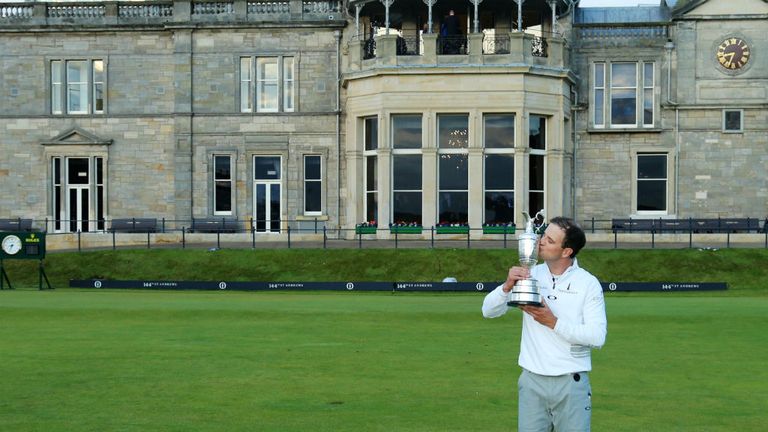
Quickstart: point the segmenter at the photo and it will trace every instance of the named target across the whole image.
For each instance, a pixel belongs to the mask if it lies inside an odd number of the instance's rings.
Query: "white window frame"
[[[361,118],[362,128],[363,134],[362,134],[363,166],[363,188],[364,192],[363,207],[363,215],[367,220],[368,210],[368,197],[370,193],[374,195],[377,203],[376,214],[373,220],[378,222],[378,204],[380,202],[378,182],[380,173],[378,167],[378,156],[379,142],[378,138],[379,122],[377,116],[367,116]],[[366,149],[367,125],[367,120],[375,120],[376,124],[376,146],[372,149]],[[376,165],[376,176],[373,190],[368,189],[368,164],[369,158],[373,158]],[[372,222],[370,219],[365,222]]]
[[[460,112],[462,113],[439,113],[436,120],[437,128],[435,136],[436,141],[435,145],[438,150],[437,155],[438,159],[437,164],[437,188],[436,211],[437,223],[441,223],[440,216],[440,195],[444,192],[464,192],[467,196],[467,218],[469,218],[469,187],[470,171],[468,166],[466,182],[467,184],[467,189],[442,189],[440,186],[442,173],[440,167],[440,158],[444,155],[463,155],[466,159],[466,163],[469,164],[468,149],[470,145],[469,140],[471,136],[470,125],[470,117],[469,113]],[[467,147],[446,148],[440,147],[440,124],[441,116],[465,116],[467,124]],[[468,224],[468,220],[463,222]]]
[[[79,115],[104,114],[107,104],[107,62],[105,58],[53,58],[49,60],[50,86],[50,111],[52,115]],[[70,95],[69,88],[77,84],[81,92],[85,92],[85,108],[76,111],[70,109]],[[73,62],[83,62],[85,66],[85,81],[70,82],[68,78],[68,65]],[[102,109],[97,109],[97,88],[100,84],[102,88]],[[96,81],[97,74],[95,69],[97,62],[102,64],[102,80]]]
[[[632,202],[633,214],[639,216],[661,216],[670,214],[671,210],[671,205],[670,198],[672,194],[670,179],[672,178],[672,157],[668,152],[637,150],[633,155],[632,165],[633,191],[633,197]],[[666,171],[664,180],[665,184],[665,210],[638,210],[639,181],[657,181],[661,180],[660,178],[648,179],[638,179],[639,172],[638,167],[640,158],[647,156],[664,156],[666,159]]]
[[[616,61],[596,61],[591,64],[592,78],[590,97],[592,102],[591,119],[592,129],[644,129],[653,128],[658,119],[658,113],[655,96],[657,81],[656,61],[650,60],[618,60]],[[612,119],[613,90],[628,90],[634,88],[635,96],[635,122],[631,124],[613,124]],[[613,65],[619,64],[635,64],[635,87],[613,87]],[[645,123],[645,101],[650,98],[652,123]],[[650,66],[652,72],[651,83],[646,84],[646,66]],[[599,70],[603,72],[602,76],[603,80],[599,82],[598,75]],[[598,103],[598,95],[602,95],[602,103]],[[601,108],[602,115],[598,115],[597,107]]]
[[[243,113],[264,113],[295,112],[296,108],[296,57],[292,55],[272,55],[260,56],[239,56],[239,110]],[[266,85],[276,86],[277,91],[275,106],[261,106],[260,100]],[[268,61],[270,64],[274,63],[277,68],[276,77],[268,79],[262,76],[260,64]]]
[[[323,214],[324,203],[323,194],[323,179],[325,172],[325,168],[322,156],[318,154],[305,154],[303,158],[304,198],[304,215],[309,216],[318,216]],[[308,210],[307,207],[308,200],[307,199],[307,187],[308,183],[318,183],[320,186],[320,210]],[[307,176],[307,162],[309,158],[318,158],[320,165],[320,171],[319,178],[315,179],[309,179]]]
[[[492,148],[486,147],[486,116],[499,116],[504,115],[511,116],[512,120],[513,130],[516,130],[518,126],[516,123],[517,119],[517,114],[512,112],[485,112],[482,117],[483,127],[483,203],[488,192],[511,192],[515,196],[516,192],[514,186],[514,177],[513,180],[513,189],[488,189],[486,182],[486,174],[487,170],[486,163],[486,155],[508,155],[513,157],[514,171],[516,177],[517,170],[516,161],[514,161],[516,137],[516,133],[512,133],[513,146],[506,148]],[[486,208],[484,203],[483,208],[483,221],[487,221]],[[514,218],[513,220],[508,222],[514,222]]]
[[[424,146],[424,128],[423,126],[424,114],[420,113],[399,113],[390,115],[389,127],[390,146],[392,149],[392,154],[389,172],[390,176],[390,188],[391,192],[390,199],[390,221],[393,223],[399,223],[394,219],[395,205],[395,193],[400,192],[404,193],[409,192],[417,192],[420,194],[422,203],[421,214],[421,224],[424,225],[424,208],[423,204],[424,200],[424,179],[423,181],[424,170],[423,166],[424,160],[423,150]],[[395,157],[401,155],[417,155],[420,157],[422,178],[420,180],[421,189],[395,189],[394,180]],[[419,148],[404,148],[396,149],[394,141],[394,116],[419,116],[421,119],[421,144]]]
[[[744,116],[743,109],[723,109],[722,116],[722,129],[723,133],[743,133],[744,129]],[[739,112],[739,129],[728,129],[727,126],[726,119],[727,113],[731,113],[734,112]]]
[[[530,208],[530,198],[532,193],[540,193],[542,196],[542,202],[546,211],[546,205],[548,177],[547,173],[548,169],[548,162],[547,153],[549,137],[548,129],[550,124],[550,119],[553,117],[543,114],[531,113],[527,116],[528,122],[526,130],[528,135],[529,156],[538,156],[542,156],[543,168],[543,189],[532,189],[531,186],[530,176],[532,172],[530,164],[531,164],[530,157],[528,159],[528,173],[529,177],[526,181],[528,186],[528,196],[526,200],[529,204]],[[530,147],[530,123],[533,116],[545,119],[544,120],[544,149],[534,149]],[[530,216],[533,217],[540,209],[529,209]]]
[[[212,214],[215,216],[229,216],[233,215],[235,206],[234,191],[234,159],[232,154],[216,153],[212,155]],[[217,210],[217,185],[220,183],[229,184],[230,196],[230,210]],[[218,158],[225,158],[229,160],[229,178],[217,178],[216,163]]]

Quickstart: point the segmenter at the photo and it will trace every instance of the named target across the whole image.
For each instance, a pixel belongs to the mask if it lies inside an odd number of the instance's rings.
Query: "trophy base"
[[[521,280],[516,283],[510,294],[509,300],[507,303],[508,306],[516,306],[527,305],[541,307],[542,305],[542,300],[536,280],[530,279]]]

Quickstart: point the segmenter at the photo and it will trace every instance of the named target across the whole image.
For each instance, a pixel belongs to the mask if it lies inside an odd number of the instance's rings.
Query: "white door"
[[[69,231],[74,232],[80,231],[85,232],[89,231],[93,228],[91,222],[92,218],[90,212],[90,182],[91,178],[89,158],[66,158],[66,168],[67,188],[65,210],[65,219],[69,221]]]
[[[255,231],[260,232],[279,233],[281,228],[282,196],[281,177],[282,173],[280,156],[254,156],[254,166],[253,203]]]

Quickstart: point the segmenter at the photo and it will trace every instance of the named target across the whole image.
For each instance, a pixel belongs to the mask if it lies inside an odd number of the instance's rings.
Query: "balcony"
[[[565,39],[557,35],[541,36],[524,32],[512,32],[504,34],[477,33],[466,36],[440,36],[436,34],[426,34],[408,38],[395,34],[377,36],[366,39],[352,39],[349,43],[348,69],[351,73],[384,67],[410,67],[471,65],[504,66],[534,66],[563,69],[567,68],[567,48]]]
[[[0,3],[0,28],[23,29],[34,27],[64,27],[79,26],[88,27],[111,26],[196,24],[204,26],[209,24],[214,25],[219,23],[238,24],[269,22],[330,22],[346,24],[340,0],[258,0],[192,1],[188,0],[164,1],[132,1]]]

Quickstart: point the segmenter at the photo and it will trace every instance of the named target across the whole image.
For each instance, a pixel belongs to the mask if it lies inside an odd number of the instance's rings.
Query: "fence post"
[[[182,226],[182,248],[185,249],[185,239],[186,227],[184,226]]]
[[[730,230],[727,230],[727,246],[725,247],[730,248],[730,234],[731,234]]]
[[[78,252],[81,252],[81,231],[79,230],[77,231],[78,247]]]
[[[287,227],[287,244],[289,250],[291,247],[291,228],[289,224]]]
[[[431,248],[434,249],[434,227],[433,225],[430,229],[431,237]]]
[[[399,229],[395,228],[395,247],[397,250],[398,246],[398,230]]]
[[[617,249],[617,236],[618,232],[615,228],[613,231],[614,233],[614,249]],[[631,223],[630,225],[630,231],[631,229]]]
[[[594,215],[591,219],[591,232],[594,233],[595,233],[595,220]]]
[[[114,228],[112,231],[112,242],[113,250],[116,250],[116,241],[115,236],[116,236]]]
[[[323,249],[326,249],[327,247],[327,238],[326,227],[324,224],[323,229]],[[315,225],[315,231],[316,229],[316,223]]]
[[[150,249],[150,233],[148,229],[147,234],[147,248]]]
[[[162,224],[161,231],[163,233],[165,233],[165,219],[163,216],[162,220]]]
[[[357,229],[358,244],[358,248],[361,249],[362,247],[362,231],[361,229]]]
[[[469,249],[471,248],[470,241],[471,228],[468,228],[467,237],[467,249]]]
[[[255,249],[256,245],[255,238],[255,228],[253,225],[253,220],[251,217],[251,224],[250,226],[252,238],[252,249]]]
[[[220,240],[220,238],[221,230],[217,230],[217,249],[221,249]]]
[[[652,238],[652,249],[656,248],[655,247],[655,230],[652,226],[651,230]]]

